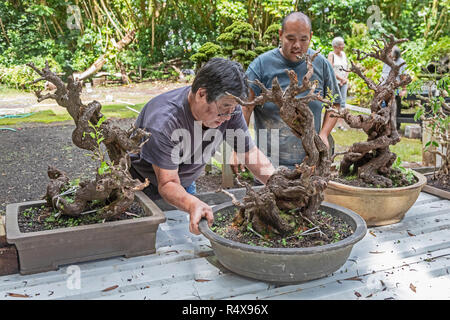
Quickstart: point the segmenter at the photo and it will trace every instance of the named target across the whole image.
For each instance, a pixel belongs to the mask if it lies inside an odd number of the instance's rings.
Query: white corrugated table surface
[[[68,273],[68,265],[56,271],[24,276],[18,274],[0,277],[0,300],[21,299],[20,295],[26,295],[30,299],[225,299],[433,299],[450,299],[450,202],[422,192],[415,204],[400,223],[388,226],[369,228],[365,238],[355,245],[346,263],[335,273],[324,278],[295,285],[279,286],[245,278],[231,273],[218,264],[206,238],[189,234],[187,214],[179,211],[166,211],[167,222],[160,225],[157,236],[157,252],[151,255],[132,258],[112,258],[77,265],[81,272],[79,289],[73,281],[73,274]]]

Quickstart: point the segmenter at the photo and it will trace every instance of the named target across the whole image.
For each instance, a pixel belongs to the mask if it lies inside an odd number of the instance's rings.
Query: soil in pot
[[[427,181],[427,185],[440,189],[445,191],[450,192],[450,186],[442,183],[438,180],[435,178],[434,174],[429,174],[431,175],[426,175]]]
[[[227,211],[217,213],[213,224],[210,229],[221,237],[234,241],[254,246],[277,248],[298,248],[319,246],[337,242],[342,240],[353,234],[352,227],[340,218],[329,214],[324,211],[320,210],[313,214],[310,220],[288,214],[282,214],[281,217],[286,220],[293,226],[295,230],[293,234],[282,236],[270,230],[259,233],[254,230],[250,224],[247,225],[247,230],[242,230],[233,224],[233,219],[237,210],[234,213]]]
[[[38,207],[23,208],[19,213],[18,218],[19,229],[22,233],[42,231],[55,229],[100,223],[101,223],[105,220],[96,212],[86,214],[79,217],[74,217],[62,215],[55,217],[56,212],[54,211],[49,215],[43,215],[45,209],[45,205]],[[133,219],[147,216],[146,213],[138,202],[135,200],[125,213],[117,217],[115,221],[120,220]],[[91,204],[85,211],[100,209],[103,205],[95,204]]]
[[[393,174],[388,177],[392,180],[392,188],[403,187],[409,186],[414,184],[418,182],[417,178],[411,170],[406,173],[401,171],[397,174]],[[337,174],[332,180],[338,183],[356,187],[371,188],[381,188],[381,186],[377,186],[366,182],[358,177],[357,174],[346,176],[342,176],[341,174]]]

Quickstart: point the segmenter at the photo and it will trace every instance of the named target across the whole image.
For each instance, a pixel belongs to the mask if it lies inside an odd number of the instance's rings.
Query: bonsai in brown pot
[[[84,105],[80,98],[83,83],[69,76],[67,85],[54,73],[50,70],[48,64],[41,70],[33,65],[28,65],[41,76],[33,82],[48,81],[56,87],[56,91],[42,95],[40,91],[35,92],[39,102],[48,99],[53,99],[68,111],[76,124],[71,139],[77,147],[89,151],[91,156],[98,161],[95,177],[89,180],[70,179],[64,172],[54,167],[48,167],[49,182],[44,200],[7,205],[6,214],[6,230],[8,242],[16,245],[19,254],[20,272],[26,274],[57,269],[59,265],[121,255],[132,256],[155,252],[155,238],[158,225],[166,219],[160,209],[140,191],[149,184],[133,179],[128,171],[130,164],[129,152],[137,152],[150,133],[132,127],[128,130],[124,130],[114,125],[101,114],[101,103],[94,101]],[[42,223],[42,229],[28,233],[18,224],[25,218],[36,218],[36,223]],[[58,228],[61,223],[67,216],[72,223],[70,227]],[[130,219],[136,216],[143,216],[139,219]],[[51,225],[50,231],[44,229]]]
[[[405,86],[412,81],[408,74],[399,74],[403,64],[396,64],[392,56],[392,50],[396,45],[407,41],[407,39],[396,39],[391,35],[381,41],[376,41],[373,52],[367,53],[355,50],[358,62],[370,56],[384,63],[391,68],[389,75],[385,81],[378,83],[366,76],[358,64],[351,62],[351,71],[358,75],[375,94],[370,102],[370,114],[353,115],[346,109],[337,112],[331,109],[331,116],[342,118],[351,128],[362,129],[367,135],[367,141],[358,142],[352,145],[347,151],[333,156],[344,155],[340,163],[338,173],[330,182],[325,193],[326,201],[342,205],[362,215],[369,226],[385,225],[400,221],[408,210],[415,202],[426,181],[423,175],[412,171],[406,172],[399,165],[399,160],[389,147],[396,144],[401,140],[396,127],[396,117],[395,94],[397,88]]]

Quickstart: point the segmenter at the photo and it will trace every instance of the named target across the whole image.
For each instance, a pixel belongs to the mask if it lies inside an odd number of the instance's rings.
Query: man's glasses
[[[238,109],[230,113],[221,113],[219,108],[217,102],[214,102],[216,106],[216,108],[218,112],[217,116],[220,117],[226,117],[230,116],[230,117],[234,115],[238,114],[242,111],[239,109]]]

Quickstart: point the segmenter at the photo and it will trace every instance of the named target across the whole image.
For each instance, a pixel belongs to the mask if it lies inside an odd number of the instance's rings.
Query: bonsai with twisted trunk
[[[393,34],[382,40],[385,45],[382,49],[378,40],[374,46],[374,52],[366,53],[356,50],[358,62],[368,57],[372,57],[385,63],[392,69],[384,82],[377,84],[371,79],[365,76],[360,66],[351,61],[351,70],[364,80],[368,87],[375,92],[370,104],[371,115],[353,115],[346,109],[340,111],[330,110],[330,116],[341,118],[352,128],[362,129],[368,136],[367,141],[353,144],[344,155],[339,168],[341,176],[357,175],[363,182],[379,187],[392,187],[394,177],[398,186],[410,184],[401,171],[391,167],[397,158],[396,154],[389,150],[389,146],[394,145],[401,140],[396,127],[395,89],[408,85],[411,81],[411,77],[406,74],[399,75],[400,69],[404,63],[396,65],[391,55],[392,50],[395,45],[408,41],[405,39],[395,39]],[[382,106],[383,102],[387,102],[386,108]]]
[[[72,133],[72,141],[79,148],[91,151],[94,157],[101,161],[101,166],[97,171],[95,179],[80,182],[75,192],[73,199],[69,200],[62,196],[64,190],[69,187],[70,180],[66,173],[54,167],[48,167],[48,175],[50,179],[45,197],[48,208],[54,208],[62,214],[72,216],[81,216],[92,201],[98,200],[106,205],[99,210],[100,216],[106,219],[112,219],[124,213],[134,200],[134,193],[145,188],[150,182],[141,182],[132,178],[128,170],[130,166],[129,152],[138,153],[140,148],[149,136],[149,133],[141,129],[137,129],[133,126],[128,130],[124,130],[114,125],[101,114],[101,104],[95,100],[86,105],[81,100],[82,83],[70,76],[66,85],[47,65],[41,70],[29,62],[30,67],[41,76],[33,82],[47,81],[53,84],[56,88],[55,92],[42,95],[40,91],[35,92],[39,102],[48,99],[54,99],[61,106],[65,108],[73,119],[76,127]],[[109,159],[105,159],[101,151],[103,145],[106,149]]]
[[[292,169],[281,167],[270,177],[266,185],[258,191],[253,190],[248,184],[244,183],[247,193],[242,203],[233,198],[233,203],[239,208],[239,212],[236,216],[234,222],[241,226],[250,224],[258,231],[266,230],[270,227],[282,235],[293,231],[291,226],[279,215],[283,212],[288,212],[296,217],[308,219],[317,211],[324,197],[323,193],[329,179],[331,163],[327,147],[315,130],[313,114],[308,105],[310,101],[319,100],[331,106],[331,102],[314,92],[318,83],[309,81],[314,72],[312,64],[319,52],[311,56],[306,54],[307,72],[299,86],[296,73],[292,70],[286,70],[290,80],[289,86],[283,91],[276,77],[273,81],[272,88],[268,89],[258,81],[254,82],[261,88],[262,93],[252,101],[246,102],[234,97],[242,105],[262,105],[270,100],[280,108],[280,116],[288,125],[296,136],[301,139],[306,155],[303,162]],[[297,97],[300,93],[308,91],[307,96]]]

